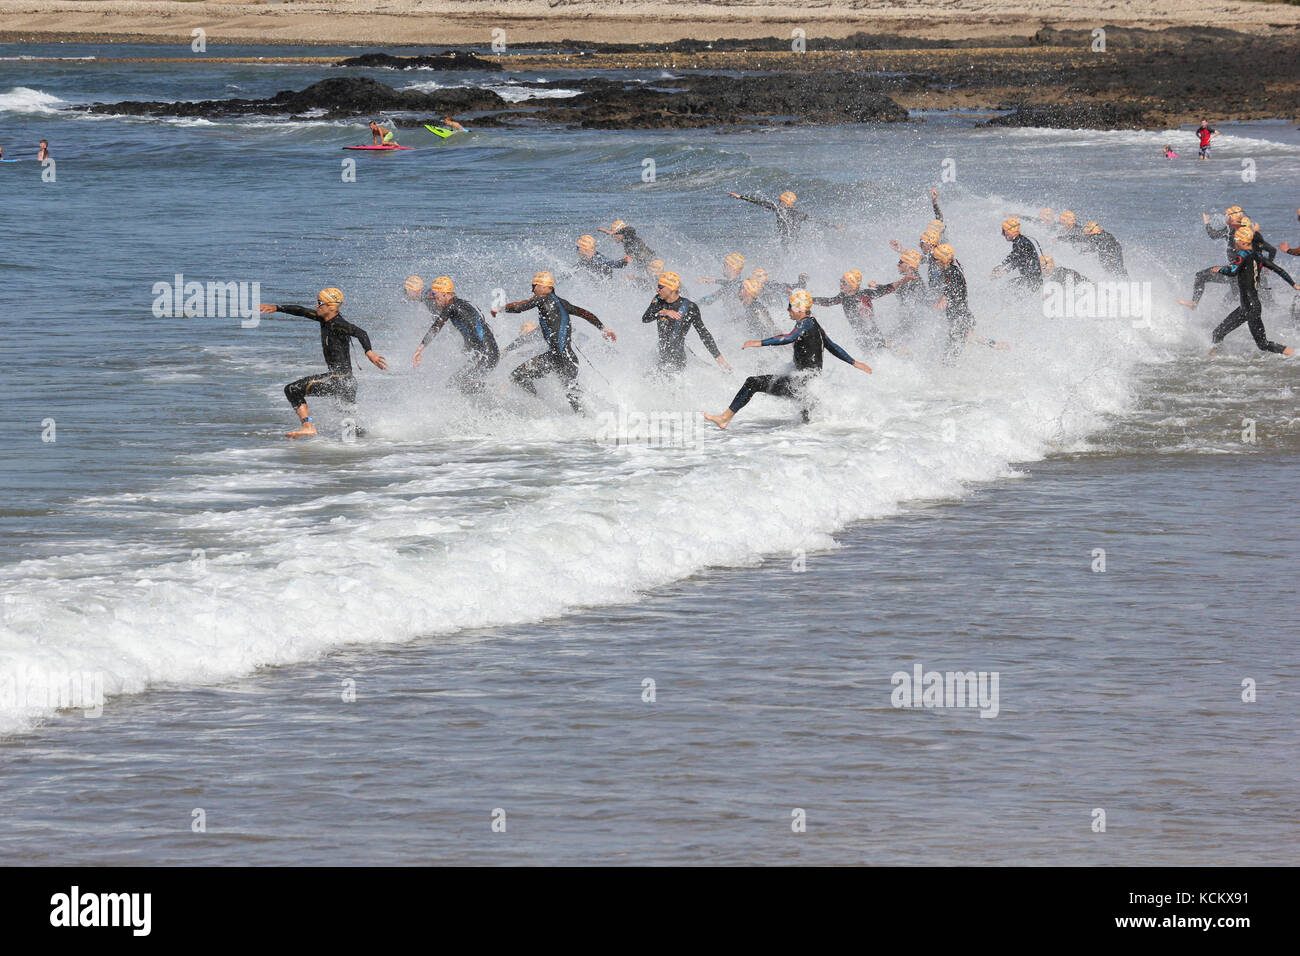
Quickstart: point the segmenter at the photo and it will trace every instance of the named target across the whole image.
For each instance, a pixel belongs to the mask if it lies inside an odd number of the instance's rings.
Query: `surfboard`
[[[388,144],[381,144],[379,145],[355,145],[342,147],[342,149],[349,150],[383,151],[402,150],[407,150],[414,149],[414,147]]]
[[[456,130],[444,127],[439,127],[425,124],[425,128],[436,135],[444,139],[451,136],[464,131],[460,130]]]

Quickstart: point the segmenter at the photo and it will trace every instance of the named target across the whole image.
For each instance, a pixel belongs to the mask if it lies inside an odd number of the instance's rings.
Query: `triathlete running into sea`
[[[366,356],[378,369],[387,370],[386,359],[372,350],[370,339],[365,331],[343,319],[340,312],[344,297],[339,289],[331,287],[318,292],[316,310],[301,307],[260,304],[260,313],[269,315],[276,312],[314,320],[319,323],[322,350],[327,368],[327,373],[307,376],[284,386],[285,396],[300,418],[300,429],[286,433],[287,437],[294,438],[314,436],[317,430],[308,408],[307,397],[329,395],[339,397],[347,407],[355,404],[357,388],[350,357],[350,338],[356,338],[363,348]]]
[[[828,337],[811,312],[814,298],[806,290],[796,290],[790,297],[788,308],[790,317],[796,324],[790,332],[761,340],[746,341],[741,348],[752,348],[764,346],[793,345],[794,371],[780,375],[758,375],[748,377],[726,411],[716,415],[704,414],[706,419],[724,430],[736,414],[759,392],[792,399],[800,403],[802,419],[806,422],[810,419],[809,405],[806,399],[806,390],[809,383],[822,369],[824,349],[830,351],[832,355],[862,371],[871,373],[870,367],[852,357]]]
[[[483,389],[485,376],[499,363],[499,350],[491,329],[479,310],[467,301],[455,295],[453,279],[441,275],[430,284],[426,304],[435,319],[414,353],[413,364],[417,369],[421,363],[423,351],[446,323],[451,322],[454,328],[461,333],[466,350],[470,353],[470,361],[452,376],[451,383],[464,394],[475,394]]]
[[[1243,225],[1234,235],[1235,249],[1233,259],[1228,265],[1216,267],[1219,271],[1237,279],[1240,303],[1213,331],[1211,355],[1217,354],[1219,343],[1231,332],[1243,324],[1247,324],[1257,346],[1261,350],[1290,356],[1295,353],[1292,348],[1269,340],[1262,320],[1262,307],[1258,293],[1260,275],[1264,269],[1274,271],[1296,290],[1300,290],[1300,284],[1295,283],[1291,276],[1253,246],[1254,231]]]
[[[657,294],[642,315],[643,323],[655,322],[658,336],[658,367],[661,373],[681,372],[685,367],[687,360],[686,335],[693,327],[705,347],[721,367],[728,371],[732,369],[720,352],[712,336],[704,325],[698,306],[680,294],[680,278],[677,273],[666,271],[658,276]]]

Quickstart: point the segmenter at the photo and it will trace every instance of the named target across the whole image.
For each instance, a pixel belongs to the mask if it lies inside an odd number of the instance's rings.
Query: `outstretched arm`
[[[320,318],[314,310],[292,305],[286,306],[262,304],[259,309],[262,314],[269,314],[277,312],[290,315],[321,321]]]
[[[598,317],[593,313],[581,307],[565,302],[565,306],[569,313],[580,317],[586,320],[602,332],[603,336],[610,341],[616,341],[616,335],[612,329],[606,328]]]
[[[733,193],[727,193],[728,196],[746,201],[760,206],[767,209],[773,210],[777,208],[775,203],[765,200]]]
[[[1292,277],[1284,270],[1269,259],[1261,259],[1261,265],[1266,268],[1278,274],[1290,285],[1295,286],[1296,284]]]
[[[942,221],[944,217],[941,212],[937,197],[937,189],[932,188],[930,191],[930,195],[932,203],[932,207],[936,218]]]

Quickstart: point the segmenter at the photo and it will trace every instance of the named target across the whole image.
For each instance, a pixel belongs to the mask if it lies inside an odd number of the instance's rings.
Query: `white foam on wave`
[[[8,93],[0,93],[0,112],[48,114],[56,112],[68,103],[57,96],[22,86],[12,88]]]

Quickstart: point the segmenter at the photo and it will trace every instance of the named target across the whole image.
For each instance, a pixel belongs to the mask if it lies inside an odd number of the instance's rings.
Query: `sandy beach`
[[[801,27],[811,41],[868,33],[957,40],[997,36],[1031,36],[1044,26],[1075,29],[1109,25],[1143,28],[1226,26],[1238,31],[1265,34],[1300,30],[1300,7],[1274,3],[1203,0],[1135,0],[1025,3],[1021,0],[953,0],[936,9],[935,3],[840,0],[816,5],[761,2],[597,2],[593,0],[515,0],[496,4],[477,0],[197,0],[0,0],[0,40],[121,40],[188,41],[193,28],[205,29],[210,42],[432,44],[489,44],[496,29],[505,30],[505,43],[518,46],[553,41],[663,43],[684,39],[753,38],[786,35]]]

